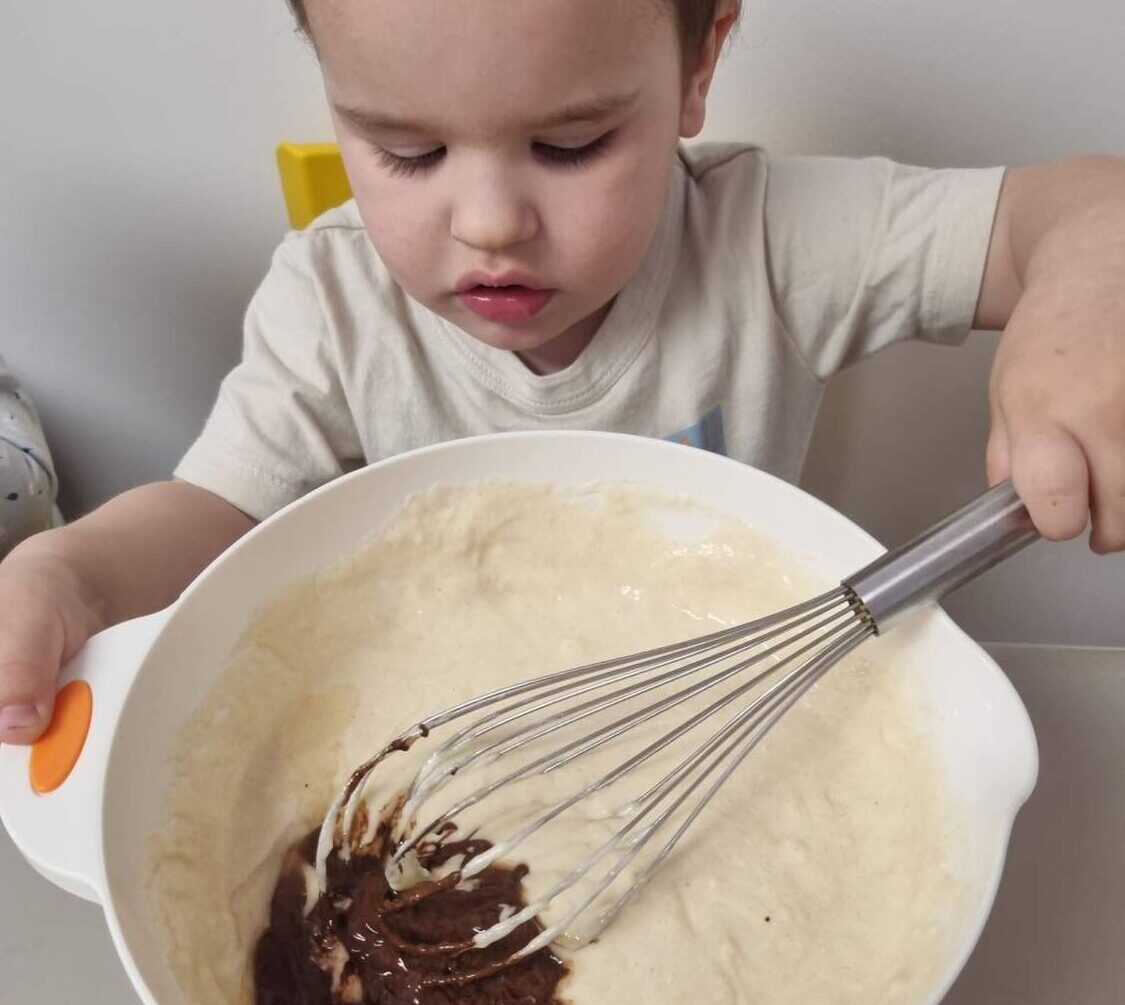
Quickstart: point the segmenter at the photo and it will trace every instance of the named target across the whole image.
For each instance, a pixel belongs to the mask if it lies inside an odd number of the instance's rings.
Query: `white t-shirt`
[[[925,170],[880,159],[770,158],[756,147],[703,144],[680,151],[664,214],[648,255],[579,359],[562,372],[535,376],[514,354],[484,345],[412,300],[397,285],[370,243],[353,202],[286,237],[247,312],[243,361],[226,378],[204,430],[179,464],[175,476],[206,488],[259,519],[348,470],[422,445],[496,431],[557,428],[599,429],[675,439],[726,454],[792,481],[799,475],[824,382],[833,372],[886,345],[908,337],[955,344],[967,337],[974,316],[1003,170]]]

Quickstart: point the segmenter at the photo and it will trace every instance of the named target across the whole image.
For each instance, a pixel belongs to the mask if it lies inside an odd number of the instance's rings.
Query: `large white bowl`
[[[144,887],[146,838],[158,828],[177,734],[218,677],[253,612],[291,582],[345,554],[392,516],[410,494],[433,486],[500,477],[574,484],[598,480],[626,480],[685,495],[745,520],[809,563],[823,577],[837,580],[873,560],[884,549],[867,534],[817,499],[767,474],[708,452],[650,439],[588,432],[504,433],[443,444],[396,457],[341,478],[271,517],[215,561],[169,609],[103,632],[64,670],[64,679],[86,678],[94,691],[94,717],[86,747],[72,775],[55,794],[36,797],[28,784],[28,750],[9,746],[0,748],[0,816],[16,844],[35,868],[66,890],[101,903],[118,952],[143,1002],[175,1003],[182,1000],[163,955]],[[895,629],[896,651],[923,671],[936,715],[936,736],[950,780],[969,824],[967,871],[977,879],[956,956],[924,1002],[933,1005],[948,990],[975,943],[991,909],[1015,815],[1035,785],[1038,752],[1027,713],[1003,673],[941,610],[933,607]]]

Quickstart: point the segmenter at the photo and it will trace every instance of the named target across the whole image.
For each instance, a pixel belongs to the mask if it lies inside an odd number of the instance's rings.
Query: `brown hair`
[[[718,0],[660,0],[675,9],[681,42],[685,54],[694,53],[702,43],[714,19]],[[309,35],[309,25],[306,8],[306,0],[287,0],[302,32]]]

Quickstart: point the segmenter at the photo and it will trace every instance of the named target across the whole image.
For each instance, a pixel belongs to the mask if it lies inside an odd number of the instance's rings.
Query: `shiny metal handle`
[[[972,579],[1039,537],[1025,506],[1009,480],[998,485],[905,545],[891,551],[843,581],[864,604],[878,631],[882,631],[898,616],[927,601],[936,600]]]

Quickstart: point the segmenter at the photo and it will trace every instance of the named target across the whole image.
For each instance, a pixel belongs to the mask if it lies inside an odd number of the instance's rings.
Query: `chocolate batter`
[[[555,991],[567,968],[547,948],[513,965],[491,971],[537,934],[540,927],[530,922],[486,949],[459,952],[445,947],[468,940],[477,932],[497,922],[503,905],[526,906],[521,886],[528,867],[489,867],[462,889],[442,889],[406,907],[396,900],[384,877],[385,847],[342,863],[334,853],[328,862],[329,887],[306,917],[306,876],[315,858],[318,829],[288,852],[272,899],[269,927],[258,943],[254,960],[256,1005],[546,1005],[560,1005]],[[421,851],[419,859],[428,869],[465,855],[466,860],[490,848],[489,842],[480,839],[438,842]]]

